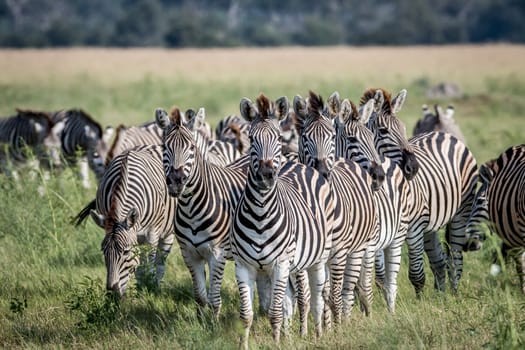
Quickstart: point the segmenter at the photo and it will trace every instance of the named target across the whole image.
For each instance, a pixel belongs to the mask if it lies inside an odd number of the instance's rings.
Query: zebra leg
[[[351,252],[347,257],[343,282],[342,295],[342,300],[343,306],[342,311],[343,317],[347,318],[349,317],[355,301],[355,290],[360,273],[361,270],[363,257],[365,253],[365,249],[355,252]]]
[[[259,312],[266,315],[268,313],[271,295],[271,282],[269,276],[263,272],[258,272],[256,279],[256,287],[259,299]]]
[[[89,178],[89,167],[87,157],[81,157],[79,160],[78,164],[79,168],[79,177],[82,183],[83,188],[88,189],[91,187],[91,186]]]
[[[525,268],[525,251],[523,251],[515,255],[515,260],[517,272],[520,279],[522,292],[523,293],[525,294],[525,274],[524,276]]]
[[[461,279],[463,268],[463,248],[465,245],[465,240],[466,220],[460,215],[456,215],[446,227],[447,253],[447,270],[449,279],[453,292],[457,293],[460,277]]]
[[[296,300],[297,290],[296,276],[294,274],[290,274],[288,283],[283,304],[283,326],[282,328],[283,332],[283,336],[288,337],[291,323],[294,313],[294,309]]]
[[[186,250],[189,248],[181,246],[181,250],[184,261],[190,272],[192,280],[194,295],[195,300],[198,306],[198,314],[199,318],[203,316],[204,309],[208,304],[208,300],[206,290],[206,280],[205,261],[199,256],[196,253],[192,254]]]
[[[385,281],[386,276],[385,273],[385,262],[384,251],[380,250],[376,252],[375,261],[375,283],[379,288],[383,289],[383,288]]]
[[[235,273],[240,296],[240,317],[244,325],[244,332],[240,338],[240,347],[247,349],[249,348],[248,343],[249,334],[253,319],[254,314],[253,311],[253,297],[254,283],[256,279],[257,272],[253,268],[238,261],[235,261]]]
[[[316,337],[322,337],[322,324],[323,318],[324,302],[322,293],[326,282],[326,274],[325,263],[317,263],[309,268],[308,271],[309,284],[311,293],[311,308],[313,315],[314,320]]]
[[[325,307],[329,306],[334,316],[335,323],[341,323],[343,306],[342,295],[342,289],[347,257],[348,255],[348,248],[337,252],[335,256],[330,259],[329,264],[329,280],[327,277],[327,287],[323,293],[327,294],[324,299],[326,304]],[[326,330],[330,329],[330,324],[327,319],[327,315],[325,313],[325,320]]]
[[[446,274],[445,270],[446,262],[446,257],[443,251],[443,248],[437,231],[429,231],[424,236],[424,248],[427,255],[430,263],[431,269],[434,275],[434,288],[440,291],[445,291],[445,282]]]
[[[283,304],[289,280],[290,270],[290,263],[287,259],[283,261],[276,261],[272,273],[272,293],[271,302],[269,310],[269,316],[272,328],[272,333],[274,341],[278,343],[280,340],[280,333],[283,320]]]
[[[364,257],[362,263],[358,285],[358,294],[362,311],[365,311],[366,316],[370,316],[370,310],[373,299],[372,284],[372,272],[374,264],[375,258],[376,246],[372,244],[365,250]]]
[[[330,278],[331,274],[327,265],[325,271],[327,277],[324,285],[322,294],[324,303],[323,314],[323,327],[328,330],[332,328],[332,306],[330,298],[331,298],[331,283]]]
[[[310,305],[311,297],[310,290],[308,284],[308,277],[306,271],[301,271],[296,274],[296,279],[297,301],[299,311],[300,323],[300,333],[301,337],[306,337],[308,328],[307,322],[308,320],[308,314],[310,310]]]
[[[395,313],[395,303],[397,295],[397,279],[400,268],[401,259],[402,245],[405,239],[404,235],[395,239],[394,240],[389,247],[385,249],[386,271],[386,278],[383,291],[385,299],[388,309],[391,313]]]
[[[156,270],[156,278],[157,288],[160,289],[160,285],[162,280],[165,273],[165,265],[167,257],[170,252],[174,242],[174,238],[175,238],[173,234],[166,236],[166,239],[161,239],[157,247],[157,253],[155,262]]]
[[[424,268],[424,259],[423,255],[424,251],[424,233],[415,231],[410,233],[407,237],[406,242],[407,242],[409,263],[409,279],[414,287],[415,288],[416,296],[420,297],[420,294],[424,287],[426,278]]]
[[[156,254],[156,249],[151,249],[151,245],[145,245],[141,247],[140,256],[140,262],[135,271],[135,275],[139,289],[143,289],[150,290],[154,283],[155,270]]]
[[[208,298],[210,305],[212,308],[215,318],[218,318],[220,311],[222,302],[221,299],[220,291],[224,274],[224,270],[226,262],[226,259],[223,254],[219,253],[217,255],[213,255],[209,261],[209,266],[210,278]]]

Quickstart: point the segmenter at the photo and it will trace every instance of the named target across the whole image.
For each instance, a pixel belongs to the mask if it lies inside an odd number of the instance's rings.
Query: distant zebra
[[[331,103],[331,113],[337,116],[335,125],[336,133],[336,155],[358,162],[364,169],[369,171],[381,164],[386,171],[382,185],[378,190],[373,193],[377,212],[377,225],[378,233],[377,238],[368,248],[363,264],[363,276],[366,280],[365,285],[371,285],[372,272],[374,261],[374,257],[378,252],[382,258],[384,250],[386,256],[384,260],[380,259],[381,264],[376,268],[376,280],[382,287],[389,312],[394,312],[397,292],[397,277],[400,267],[402,246],[406,238],[409,221],[414,214],[412,210],[412,199],[409,192],[408,183],[399,167],[387,158],[380,158],[375,148],[373,135],[366,125],[370,116],[374,109],[374,100],[370,100],[358,111],[355,105],[347,99],[341,102]],[[353,290],[345,290],[352,298],[345,298],[344,311],[346,315],[352,305]],[[338,93],[333,100],[339,101]],[[377,176],[372,171],[372,177],[377,179]],[[371,294],[369,298],[371,303]]]
[[[489,227],[499,235],[502,240],[501,250],[504,258],[511,257],[515,259],[518,274],[521,280],[522,293],[525,293],[525,143],[508,148],[496,159],[488,162],[481,166],[480,173],[482,184],[478,192],[478,201],[476,201],[471,220],[476,222],[469,222],[473,235],[483,236],[484,234],[477,225],[486,216],[489,222]]]
[[[112,290],[123,297],[131,274],[140,261],[140,265],[136,272],[137,281],[141,286],[154,277],[158,287],[165,271],[165,261],[174,243],[174,228],[173,223],[176,206],[176,199],[168,195],[162,164],[162,147],[157,144],[129,149],[118,155],[111,161],[100,182],[96,196],[96,211],[91,209],[91,215],[98,226],[104,229],[106,233],[102,243],[107,273],[107,289]],[[137,251],[138,245],[147,245],[152,248],[149,252]]]
[[[69,165],[75,165],[79,162],[79,176],[85,189],[90,187],[88,168],[92,168],[98,181],[103,175],[103,166],[109,146],[109,141],[113,133],[113,128],[109,127],[103,132],[102,127],[89,115],[81,109],[70,109],[56,112],[53,117],[56,124],[63,123],[63,128],[59,134],[61,142],[62,154],[64,158]]]
[[[307,270],[312,298],[311,303],[317,336],[322,335],[323,288],[326,280],[325,267],[331,248],[331,232],[333,220],[333,203],[329,184],[317,170],[298,163],[288,162],[282,165],[281,148],[281,137],[278,121],[286,117],[289,107],[287,97],[282,97],[274,103],[262,94],[257,100],[257,107],[248,98],[243,98],[240,103],[241,115],[251,123],[248,179],[241,199],[237,207],[232,233],[232,245],[237,282],[241,299],[240,316],[244,324],[244,330],[241,340],[241,345],[248,349],[248,339],[253,317],[253,288],[258,275],[268,275],[271,281],[271,300],[269,313],[274,341],[279,342],[283,321],[283,304],[285,304],[285,292],[290,299],[289,277]],[[288,320],[284,320],[286,328]]]
[[[344,274],[348,280],[345,284],[350,292],[344,294],[353,296],[353,291],[359,277],[363,257],[367,248],[377,237],[377,216],[373,192],[381,187],[384,174],[382,167],[377,166],[374,173],[377,181],[373,181],[372,177],[355,162],[335,156],[335,132],[332,119],[336,113],[329,113],[329,108],[325,106],[321,97],[310,90],[308,103],[298,95],[294,99],[293,105],[297,121],[299,156],[300,162],[317,170],[329,181],[334,201],[334,220],[332,242],[332,249],[328,262],[330,282],[330,293],[327,301],[332,309],[336,323],[340,323],[343,309],[343,297],[342,286]],[[359,286],[365,297],[370,297],[372,293],[371,284],[364,284]],[[337,109],[340,102],[336,93],[329,97],[328,103]],[[364,299],[363,305],[368,315],[369,311],[368,299]]]
[[[162,140],[164,176],[170,196],[178,198],[175,221],[176,235],[184,261],[192,276],[194,295],[200,311],[209,304],[217,317],[221,306],[220,289],[224,272],[224,267],[227,259],[232,259],[230,241],[230,232],[234,211],[246,183],[247,156],[227,166],[216,165],[206,160],[196,144],[194,134],[183,121],[183,116],[177,108],[173,109],[170,117],[164,109],[158,108],[155,112],[157,125],[164,131]],[[208,264],[210,278],[207,292],[205,264]]]
[[[17,113],[15,116],[0,119],[0,172],[12,175],[16,178],[18,167],[31,161],[30,155],[35,156],[35,163],[28,164],[31,168],[35,169],[41,166],[45,169],[49,169],[51,166],[58,167],[60,163],[59,151],[60,147],[60,140],[54,135],[52,131],[55,125],[48,113],[37,111],[20,109],[16,109]]]
[[[410,224],[407,236],[407,243],[409,247],[409,277],[418,294],[423,288],[425,281],[422,251],[425,250],[429,258],[434,275],[435,289],[445,290],[445,266],[447,268],[453,291],[457,290],[463,267],[463,249],[476,246],[465,234],[465,227],[470,214],[477,178],[477,167],[475,158],[465,145],[452,135],[438,132],[433,132],[406,139],[406,128],[396,115],[400,110],[406,98],[406,90],[402,90],[393,100],[389,93],[382,89],[370,89],[365,92],[360,101],[362,105],[372,98],[376,101],[376,111],[369,120],[368,127],[374,132],[374,141],[379,154],[390,158],[401,167],[405,176],[409,181],[417,216]],[[446,224],[447,255],[444,252],[437,231]]]
[[[413,135],[417,135],[433,131],[438,131],[452,134],[454,136],[463,143],[465,143],[465,139],[458,125],[455,123],[454,116],[455,111],[453,106],[449,105],[445,113],[439,105],[434,105],[435,115],[431,112],[426,104],[422,106],[423,118],[417,121],[413,131]]]

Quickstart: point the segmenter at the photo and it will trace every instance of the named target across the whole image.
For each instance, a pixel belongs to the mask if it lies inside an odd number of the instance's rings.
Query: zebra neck
[[[195,193],[205,191],[207,191],[209,179],[210,179],[208,165],[206,161],[204,161],[200,153],[196,152],[195,155],[195,163],[192,171],[189,176],[184,190],[179,199],[179,202],[189,204]]]
[[[270,188],[263,188],[256,183],[254,176],[250,170],[248,177],[246,185],[245,194],[246,198],[254,205],[262,208],[266,206],[269,202],[273,201],[276,195],[277,191],[277,184],[275,184]]]

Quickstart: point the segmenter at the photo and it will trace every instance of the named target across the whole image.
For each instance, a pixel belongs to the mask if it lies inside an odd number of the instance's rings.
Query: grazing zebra
[[[413,131],[413,135],[417,135],[433,131],[439,131],[452,134],[454,136],[463,143],[465,143],[465,139],[459,127],[455,122],[454,117],[454,107],[450,105],[447,108],[446,113],[444,113],[441,107],[437,104],[434,106],[435,114],[431,112],[426,104],[422,106],[423,118],[417,121]]]
[[[175,221],[176,235],[184,261],[192,276],[194,295],[200,314],[205,306],[210,305],[216,317],[219,313],[221,305],[220,287],[222,282],[226,260],[231,258],[230,233],[234,212],[245,185],[248,162],[246,156],[227,166],[216,165],[206,160],[196,144],[194,133],[184,124],[182,115],[178,108],[173,109],[170,117],[164,109],[158,108],[155,112],[157,125],[164,131],[162,140],[164,176],[170,195],[178,199]],[[210,279],[208,293],[206,289],[206,264],[208,264]]]
[[[97,225],[106,230],[102,245],[107,272],[107,289],[124,296],[131,274],[140,261],[140,265],[136,272],[137,281],[141,286],[154,276],[158,287],[165,271],[165,261],[174,242],[174,228],[173,223],[176,206],[176,199],[168,195],[162,164],[162,147],[158,145],[148,145],[129,149],[118,155],[111,161],[99,184],[96,196],[96,211],[91,209],[91,215]],[[140,252],[136,249],[138,245],[147,245],[152,248],[149,252]]]
[[[501,250],[504,258],[511,257],[515,259],[517,271],[521,281],[522,292],[525,293],[525,143],[508,148],[498,158],[488,162],[480,167],[480,175],[482,183],[478,193],[469,225],[473,235],[483,236],[484,234],[479,227],[481,220],[487,218],[489,223],[489,228],[497,233],[502,240]]]
[[[271,300],[269,313],[274,341],[278,342],[283,321],[283,306],[286,312],[286,301],[290,300],[290,289],[288,283],[289,278],[307,271],[311,294],[311,309],[313,313],[317,337],[322,335],[323,290],[326,279],[325,267],[331,248],[331,232],[333,220],[333,203],[329,184],[319,172],[312,168],[293,162],[282,164],[279,121],[285,118],[289,109],[287,97],[282,97],[274,103],[262,94],[257,100],[257,107],[248,98],[243,98],[240,103],[241,116],[251,122],[248,177],[243,195],[237,207],[232,233],[232,247],[235,264],[235,272],[241,300],[240,317],[244,324],[244,332],[241,338],[241,346],[248,347],[248,337],[253,318],[253,287],[258,275],[267,275],[271,281]],[[284,320],[285,331],[288,320]]]
[[[393,100],[389,93],[381,89],[370,89],[365,92],[360,101],[362,105],[372,98],[376,101],[376,110],[369,120],[368,126],[374,134],[374,141],[379,154],[389,158],[400,166],[405,176],[409,181],[410,191],[413,195],[415,210],[418,214],[410,224],[407,236],[407,242],[409,249],[409,277],[418,295],[422,289],[425,282],[423,263],[423,249],[429,258],[435,281],[434,285],[437,290],[445,290],[446,267],[453,290],[457,290],[463,267],[463,250],[475,246],[465,233],[466,223],[470,215],[477,179],[477,165],[473,155],[463,143],[449,133],[433,132],[406,139],[406,127],[396,115],[400,110],[406,98],[406,90],[402,90]],[[437,231],[446,224],[447,253],[445,255]]]
[[[52,131],[55,126],[49,114],[44,112],[29,110],[17,109],[17,114],[14,116],[0,119],[0,163],[0,171],[17,178],[16,168],[21,165],[30,162],[29,166],[34,169],[40,165],[47,170],[50,166],[58,167],[60,163],[59,151],[60,145],[60,141]],[[32,162],[29,158],[31,154],[35,156],[35,162]]]
[[[300,162],[317,170],[329,181],[333,197],[334,207],[334,218],[332,242],[332,249],[328,262],[330,282],[330,288],[329,297],[327,301],[331,308],[336,322],[340,324],[343,306],[342,291],[343,275],[347,275],[347,287],[352,295],[361,270],[362,260],[368,245],[376,239],[377,231],[377,222],[373,191],[379,189],[382,185],[381,181],[384,177],[383,169],[379,166],[375,169],[379,174],[375,177],[380,180],[373,183],[372,177],[355,162],[336,157],[335,152],[335,132],[332,119],[336,115],[329,112],[320,96],[310,91],[307,104],[300,96],[295,96],[293,104],[297,122],[299,158]],[[370,297],[372,293],[371,284],[360,286],[366,296]],[[338,95],[334,93],[328,100],[329,105],[339,105]],[[367,314],[369,313],[368,303],[363,303]],[[347,260],[349,268],[346,272]]]
[[[359,112],[354,104],[347,99],[339,103],[339,94],[333,94],[335,103],[331,103],[330,113],[337,116],[335,125],[336,133],[336,156],[342,157],[358,162],[362,168],[368,171],[379,164],[386,168],[383,185],[373,193],[377,214],[377,226],[378,232],[377,239],[369,246],[363,264],[363,277],[366,281],[365,285],[371,285],[373,263],[375,254],[386,255],[386,259],[380,259],[381,264],[376,268],[376,280],[382,287],[387,306],[390,312],[394,312],[397,292],[397,276],[400,268],[401,258],[401,249],[406,237],[409,222],[412,215],[411,198],[407,181],[399,167],[387,158],[380,158],[375,148],[373,135],[366,125],[374,107],[374,100],[369,100]],[[346,315],[352,306],[353,290],[345,290],[352,298],[345,298],[346,303],[344,309]]]
[[[78,109],[58,111],[54,116],[55,123],[63,123],[63,128],[59,134],[62,150],[62,154],[64,158],[69,165],[74,165],[79,163],[79,176],[85,189],[90,187],[88,168],[92,168],[98,181],[103,176],[104,162],[108,148],[108,144],[113,132],[113,128],[109,127],[103,132],[102,127],[92,117],[82,110]],[[80,151],[80,163],[78,160]]]

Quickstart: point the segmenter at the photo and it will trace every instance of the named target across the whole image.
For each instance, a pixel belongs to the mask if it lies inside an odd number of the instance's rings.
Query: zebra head
[[[362,106],[371,99],[375,99],[375,110],[368,122],[368,126],[374,134],[374,141],[379,154],[391,159],[400,166],[406,178],[409,180],[413,179],[419,168],[419,164],[416,158],[412,145],[408,142],[406,134],[406,127],[396,115],[401,109],[406,97],[407,91],[403,90],[392,100],[389,93],[382,89],[368,89],[360,100]]]
[[[178,197],[185,191],[189,179],[192,174],[196,161],[196,155],[198,154],[193,132],[185,126],[181,112],[178,108],[174,108],[171,113],[171,117],[163,108],[157,108],[155,112],[157,125],[163,130],[162,144],[163,148],[163,165],[166,177],[166,182],[169,194],[174,197]]]
[[[375,147],[373,133],[366,126],[368,120],[374,109],[375,101],[372,99],[363,105],[359,113],[354,103],[345,98],[340,104],[332,104],[330,109],[332,114],[337,115],[335,122],[336,136],[336,156],[354,161],[369,173],[372,179],[372,186],[373,190],[378,190],[382,185],[385,179],[385,173],[382,165],[382,161]]]
[[[482,228],[482,224],[489,223],[489,211],[487,194],[488,188],[494,176],[494,171],[489,165],[484,164],[480,166],[479,173],[479,179],[481,184],[476,193],[472,205],[471,213],[467,223],[466,232],[466,236],[467,238],[463,250],[468,251],[477,250],[481,249],[481,241],[486,240],[486,235]],[[488,226],[489,230],[491,229],[490,223]]]
[[[329,179],[335,162],[335,133],[332,120],[332,116],[328,113],[328,109],[324,104],[322,97],[314,92],[310,91],[308,101],[306,101],[299,95],[295,96],[293,103],[295,113],[297,120],[296,126],[299,136],[298,142],[299,154],[299,159],[301,163],[314,168],[319,171],[324,178]]]
[[[136,209],[132,208],[128,212],[124,220],[119,221],[111,218],[112,215],[105,216],[91,210],[91,215],[96,224],[105,229],[106,233],[101,245],[101,249],[104,255],[105,262],[107,273],[106,288],[117,293],[122,297],[126,291],[127,285],[135,268],[139,263],[139,255],[135,248],[137,245],[136,223],[138,214]]]
[[[268,99],[265,95],[261,94],[257,100],[257,108],[249,98],[243,98],[240,103],[240,111],[242,116],[251,123],[249,135],[250,143],[249,155],[250,159],[249,179],[254,185],[263,190],[269,190],[275,186],[279,171],[281,167],[281,134],[278,122],[286,118],[289,108],[288,98],[284,97],[279,98],[274,103]]]

